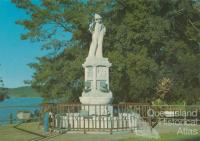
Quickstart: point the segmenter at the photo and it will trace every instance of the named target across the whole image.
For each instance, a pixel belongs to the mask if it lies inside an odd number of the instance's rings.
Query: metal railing
[[[133,103],[124,104],[102,105],[93,105],[71,104],[56,104],[44,105],[43,109],[52,113],[53,113],[51,127],[55,129],[64,129],[72,131],[84,131],[85,134],[87,130],[88,131],[108,131],[112,134],[113,131],[121,131],[121,130],[125,131],[129,130],[133,131],[139,127],[142,123],[136,122],[138,121],[142,122],[146,122],[149,126],[154,127],[160,122],[164,122],[170,119],[178,120],[183,120],[187,124],[185,121],[188,120],[196,120],[196,123],[199,124],[200,116],[200,106],[173,105],[153,105]],[[107,112],[109,108],[111,109],[111,112]],[[185,111],[186,115],[183,114]]]
[[[0,112],[3,112],[3,119],[0,113],[0,124],[16,124],[22,122],[31,122],[36,121],[43,125],[44,118],[44,113],[47,112],[51,113],[49,117],[49,126],[52,130],[81,131],[85,133],[89,131],[106,131],[111,133],[111,135],[113,131],[133,131],[140,128],[144,121],[148,126],[155,127],[159,123],[175,123],[179,122],[181,124],[200,124],[200,105],[189,105],[191,106],[183,105],[151,105],[143,103],[120,103],[122,104],[104,105],[94,105],[72,104],[44,104],[40,105],[18,106],[0,106]],[[17,118],[17,113],[20,111],[30,111],[31,115],[29,119],[21,119]]]

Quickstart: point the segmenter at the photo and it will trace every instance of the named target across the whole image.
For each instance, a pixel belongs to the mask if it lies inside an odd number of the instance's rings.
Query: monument
[[[85,71],[85,84],[83,92],[81,97],[79,97],[81,105],[71,105],[59,106],[64,108],[58,111],[64,111],[66,112],[56,114],[55,127],[60,130],[65,129],[74,131],[78,131],[82,129],[85,133],[91,129],[94,131],[94,129],[100,129],[98,131],[108,131],[112,134],[113,130],[120,131],[127,131],[128,129],[132,132],[134,131],[137,135],[142,136],[159,138],[159,135],[146,121],[147,118],[140,116],[140,111],[143,116],[144,114],[144,110],[139,110],[143,107],[140,105],[138,110],[138,106],[133,104],[132,105],[122,104],[112,106],[112,101],[113,97],[109,87],[109,69],[112,64],[108,60],[108,58],[103,57],[102,49],[103,47],[103,38],[105,34],[106,29],[102,22],[102,18],[99,14],[95,14],[93,22],[89,25],[89,30],[92,34],[92,41],[90,46],[89,53],[85,61],[82,65]],[[145,110],[146,109],[151,106],[145,106]]]
[[[89,53],[86,59],[86,60],[82,66],[84,67],[85,71],[85,84],[83,92],[81,97],[79,97],[80,101],[82,104],[91,105],[96,105],[95,108],[97,108],[98,110],[95,110],[93,106],[92,108],[90,105],[90,109],[85,109],[88,110],[90,114],[103,114],[112,113],[112,108],[110,105],[108,109],[108,105],[112,103],[112,92],[110,91],[109,84],[109,68],[112,64],[108,61],[108,58],[104,58],[103,55],[102,51],[103,43],[103,38],[105,34],[106,30],[106,29],[102,22],[102,18],[100,15],[96,14],[95,13],[93,22],[89,25],[89,30],[92,34],[92,41],[90,46]],[[101,109],[102,113],[94,113],[96,112],[94,111],[99,111],[99,108]]]

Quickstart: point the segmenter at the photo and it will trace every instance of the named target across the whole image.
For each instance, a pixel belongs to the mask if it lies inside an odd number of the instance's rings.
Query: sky
[[[41,43],[35,43],[28,41],[20,40],[20,34],[25,33],[25,29],[21,26],[14,23],[18,19],[23,19],[27,18],[27,16],[23,10],[18,8],[8,0],[0,0],[0,65],[1,63],[0,70],[0,76],[3,80],[5,85],[5,87],[12,88],[21,87],[19,86],[24,86],[24,80],[31,80],[31,76],[33,75],[34,70],[33,70],[26,65],[33,62],[36,62],[36,57],[39,57],[48,54],[44,51],[40,50]]]

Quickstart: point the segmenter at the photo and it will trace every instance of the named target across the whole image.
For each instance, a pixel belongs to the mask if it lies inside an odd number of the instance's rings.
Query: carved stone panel
[[[106,80],[98,80],[97,83],[97,89],[101,91],[102,92],[108,92],[109,90],[108,91],[108,86]]]
[[[93,67],[88,67],[87,66],[86,71],[87,80],[92,80],[93,78]]]
[[[107,80],[108,74],[108,68],[106,67],[101,66],[97,67],[97,79],[100,80]]]

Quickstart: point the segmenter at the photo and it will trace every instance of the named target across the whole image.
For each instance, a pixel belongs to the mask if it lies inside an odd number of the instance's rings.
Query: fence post
[[[84,134],[86,134],[85,123],[85,117],[83,117],[84,123]]]
[[[111,116],[111,127],[110,132],[111,136],[112,134],[113,130],[112,132],[113,128],[113,121]]]
[[[129,128],[130,126],[131,128],[131,133],[133,133],[133,119],[132,118],[134,117],[130,116]],[[134,124],[134,126],[135,126],[135,125]]]
[[[48,133],[49,129],[49,114],[50,113],[46,112],[44,114],[44,132],[47,133]]]
[[[13,116],[11,112],[9,115],[9,123],[12,124],[13,124]]]
[[[151,130],[152,133],[152,127],[153,129],[152,124],[152,119],[153,118],[149,117],[149,122]]]

